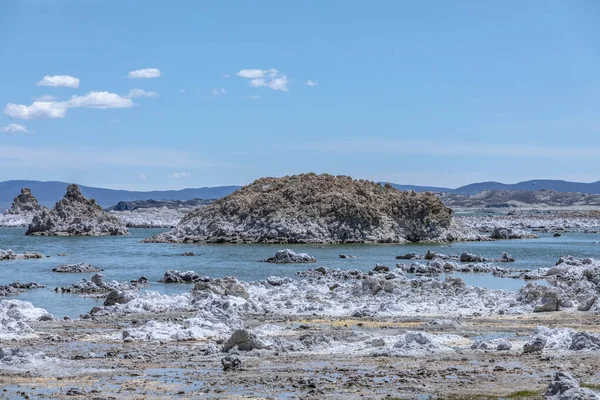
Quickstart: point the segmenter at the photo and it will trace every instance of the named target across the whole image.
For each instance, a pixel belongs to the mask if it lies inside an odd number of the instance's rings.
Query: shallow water
[[[487,242],[468,242],[449,245],[416,244],[398,245],[329,245],[325,246],[303,245],[230,245],[226,244],[184,245],[141,243],[141,239],[163,231],[165,229],[130,229],[131,235],[123,237],[50,237],[24,236],[25,228],[0,228],[0,249],[11,249],[17,252],[37,251],[51,257],[37,260],[0,261],[0,284],[7,284],[15,281],[26,282],[32,281],[46,285],[46,289],[31,290],[13,298],[30,301],[36,306],[44,308],[57,317],[65,315],[75,317],[90,310],[93,306],[101,304],[102,300],[71,294],[54,292],[54,287],[67,286],[83,278],[90,278],[93,274],[73,274],[53,273],[51,269],[62,264],[85,262],[104,269],[105,280],[129,281],[144,276],[151,281],[150,289],[169,294],[190,291],[190,285],[165,285],[157,282],[167,269],[192,270],[211,277],[235,276],[242,280],[250,281],[264,279],[271,275],[295,277],[295,272],[319,266],[333,268],[369,270],[378,262],[393,267],[396,263],[395,256],[411,252],[424,253],[429,249],[440,253],[457,254],[466,251],[488,257],[499,258],[503,250],[515,256],[516,262],[503,264],[504,268],[531,269],[552,266],[561,255],[569,254],[575,256],[600,258],[600,234],[571,233],[555,238],[549,235],[534,239]],[[517,290],[525,283],[520,280],[494,277],[489,274],[457,274],[469,284],[497,289]],[[297,252],[307,252],[317,258],[317,264],[302,264],[280,265],[257,262],[271,256],[278,250],[288,247]],[[339,259],[339,254],[357,255],[359,259]],[[185,257],[180,254],[187,251],[195,252],[198,256]],[[58,253],[69,253],[64,257],[57,257]]]

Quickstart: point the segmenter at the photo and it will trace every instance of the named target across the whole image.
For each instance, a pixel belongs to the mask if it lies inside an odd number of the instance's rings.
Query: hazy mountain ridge
[[[79,185],[84,196],[95,199],[97,203],[103,207],[113,206],[122,201],[151,200],[181,200],[204,199],[214,199],[223,197],[237,190],[241,186],[228,186],[193,188],[189,188],[178,190],[154,191],[133,191],[99,188]],[[38,200],[40,204],[51,207],[62,198],[69,184],[64,182],[51,181],[47,182],[23,180],[0,181],[0,209],[9,208],[14,198],[23,187],[28,187]]]
[[[80,185],[80,189],[86,197],[96,199],[97,203],[103,207],[111,207],[122,201],[128,202],[140,200],[176,200],[215,199],[223,197],[242,187],[240,186],[225,186],[194,188],[188,188],[179,190],[153,191],[133,191],[99,188]],[[466,185],[455,189],[431,186],[426,186],[391,184],[396,188],[402,190],[413,190],[418,192],[429,191],[441,193],[451,193],[467,195],[472,195],[486,190],[521,191],[551,190],[559,192],[573,192],[591,194],[600,194],[600,181],[589,183],[583,183],[558,180],[531,180],[512,184],[505,184],[497,182],[483,182]],[[27,180],[11,180],[0,182],[0,209],[10,208],[13,200],[23,187],[29,187],[41,205],[51,207],[61,199],[69,183],[53,181],[46,182]]]
[[[455,189],[436,187],[419,186],[392,184],[395,188],[402,190],[429,191],[448,193],[453,193],[465,195],[473,195],[485,191],[495,190],[498,191],[529,191],[550,190],[558,192],[569,192],[591,194],[600,194],[600,181],[589,183],[574,182],[559,180],[549,180],[539,179],[520,182],[513,184],[506,184],[492,181],[475,183],[469,184]]]

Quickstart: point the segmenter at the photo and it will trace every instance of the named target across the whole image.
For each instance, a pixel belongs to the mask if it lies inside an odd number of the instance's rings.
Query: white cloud
[[[159,69],[155,68],[148,68],[144,69],[141,69],[129,72],[128,74],[128,78],[132,79],[149,78],[157,78],[161,76],[161,72]]]
[[[176,179],[185,178],[191,176],[191,174],[189,173],[183,172],[179,172],[181,173],[174,173],[168,176],[169,179]]]
[[[307,80],[306,85],[308,86],[315,87],[313,86],[318,86],[318,81]]]
[[[7,134],[22,133],[29,133],[28,129],[24,125],[16,124],[10,124],[6,126],[1,128],[0,127],[0,132],[9,133]]]
[[[246,69],[239,71],[237,74],[237,76],[245,78],[260,78],[264,76],[267,72],[266,70],[254,69]]]
[[[82,96],[72,96],[69,100],[60,102],[52,101],[34,101],[30,106],[8,103],[4,109],[4,113],[12,118],[24,119],[63,118],[66,116],[67,109],[72,108],[94,108],[98,109],[119,108],[131,108],[134,104],[130,98],[120,96],[119,94],[105,92],[90,92]]]
[[[127,97],[131,99],[131,98],[144,97],[156,97],[158,96],[156,92],[147,92],[141,89],[131,89],[129,92]]]
[[[258,95],[249,95],[251,96],[246,96],[245,98],[253,100],[256,100],[260,98]]]
[[[57,100],[57,97],[50,95],[43,95],[41,96],[32,98],[36,101],[44,102],[48,102]]]
[[[99,109],[118,108],[129,108],[134,105],[133,101],[127,97],[123,97],[117,94],[104,91],[102,92],[90,92],[83,96],[74,96],[69,100],[63,103],[69,108],[95,108]]]
[[[52,76],[46,75],[41,81],[37,82],[37,86],[61,87],[74,88],[79,88],[80,79],[70,76],[66,75],[56,75]]]
[[[8,117],[28,120],[32,119],[55,118],[61,118],[65,117],[67,108],[63,102],[41,102],[35,101],[29,106],[10,103],[5,106],[4,112]]]
[[[146,180],[147,178],[148,177],[144,174],[139,174],[137,178],[141,180]]]
[[[224,88],[218,88],[220,89],[215,88],[213,89],[212,90],[212,95],[215,96],[219,96],[221,94],[225,94],[226,92]]]
[[[278,91],[288,91],[288,85],[289,83],[288,78],[284,75],[280,75],[277,69],[262,70],[258,69],[245,69],[238,72],[237,76],[249,79],[251,79],[250,86],[255,87],[264,87]]]

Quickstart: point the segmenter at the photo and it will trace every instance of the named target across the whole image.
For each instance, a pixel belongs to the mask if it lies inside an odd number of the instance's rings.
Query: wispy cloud
[[[238,168],[244,166],[241,165],[203,158],[194,152],[164,148],[138,148],[134,147],[128,148],[95,148],[80,146],[53,148],[46,146],[41,147],[8,145],[3,144],[0,153],[0,167],[74,168],[97,168],[103,166],[125,167],[154,168],[158,165],[165,168],[182,169],[226,168]]]
[[[168,178],[171,179],[175,179],[186,178],[191,176],[191,174],[186,172],[177,172],[179,173],[174,173],[169,175]]]
[[[300,151],[304,151],[351,155],[358,154],[394,154],[401,155],[405,154],[450,156],[497,157],[551,158],[597,158],[600,148],[582,147],[544,146],[516,144],[504,144],[500,145],[485,143],[473,143],[447,142],[427,140],[412,140],[381,138],[368,138],[355,137],[351,138],[300,143],[283,144],[279,147]]]
[[[245,69],[239,71],[236,75],[240,77],[250,79],[250,86],[255,87],[264,87],[278,91],[288,91],[288,86],[289,82],[287,77],[285,75],[281,75],[277,69],[268,69],[263,70],[259,69]]]
[[[33,100],[43,102],[49,102],[57,100],[58,98],[54,96],[50,95],[44,95],[37,97],[33,97]]]
[[[307,80],[306,85],[312,87],[318,86],[318,81]]]
[[[131,89],[129,92],[127,97],[131,99],[131,98],[146,97],[156,97],[158,96],[156,92],[148,91],[150,92],[145,91],[141,89]]]
[[[71,76],[65,75],[56,75],[52,76],[46,75],[43,79],[37,82],[37,86],[57,87],[78,88],[80,83],[79,79]]]
[[[29,133],[28,129],[24,125],[16,124],[10,124],[1,128],[0,127],[0,132],[9,133],[7,134],[24,133]]]
[[[141,174],[136,177],[140,180],[146,180],[147,178],[148,177],[144,174]]]
[[[261,97],[257,95],[251,95],[249,96],[245,96],[246,99],[255,100],[257,100]]]
[[[226,92],[224,88],[215,88],[213,89],[212,90],[212,95],[214,96],[218,96],[222,94],[225,94]]]
[[[145,68],[147,69],[142,69],[131,71],[128,74],[128,78],[133,79],[142,79],[157,78],[161,76],[161,72],[159,69],[155,68]]]

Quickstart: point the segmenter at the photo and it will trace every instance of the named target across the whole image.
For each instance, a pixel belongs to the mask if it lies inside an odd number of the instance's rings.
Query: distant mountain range
[[[82,192],[86,197],[95,199],[98,204],[103,207],[113,206],[122,201],[148,200],[152,199],[157,200],[180,200],[203,199],[214,199],[226,196],[231,193],[240,188],[240,186],[223,186],[215,187],[193,188],[178,190],[156,191],[150,191],[144,192],[98,188],[79,185]],[[26,187],[30,188],[33,194],[38,200],[38,202],[48,207],[52,207],[59,200],[64,196],[68,183],[52,181],[48,182],[21,180],[12,180],[8,181],[0,182],[0,209],[5,209],[10,207],[15,196],[20,193],[21,188]]]
[[[551,190],[559,192],[575,192],[591,194],[600,194],[600,181],[589,183],[572,182],[560,180],[532,180],[511,184],[506,184],[492,181],[469,184],[455,189],[436,187],[426,187],[392,184],[395,187],[402,190],[429,191],[447,193],[453,193],[467,195],[473,195],[488,190],[521,191]]]
[[[97,203],[103,207],[113,206],[122,201],[128,202],[138,200],[175,200],[214,199],[223,197],[237,190],[241,186],[226,186],[195,188],[191,188],[179,190],[157,191],[132,191],[98,188],[79,185],[85,197],[96,199]],[[577,192],[591,194],[600,194],[600,181],[591,183],[582,183],[557,180],[533,180],[512,184],[505,184],[497,182],[484,182],[471,184],[454,189],[439,187],[391,184],[397,188],[403,190],[426,191],[472,195],[485,190],[531,191],[540,190],[552,190],[560,192]],[[9,208],[15,196],[19,194],[21,188],[28,187],[41,204],[51,207],[65,194],[68,183],[52,181],[47,182],[23,180],[0,181],[0,209]]]

